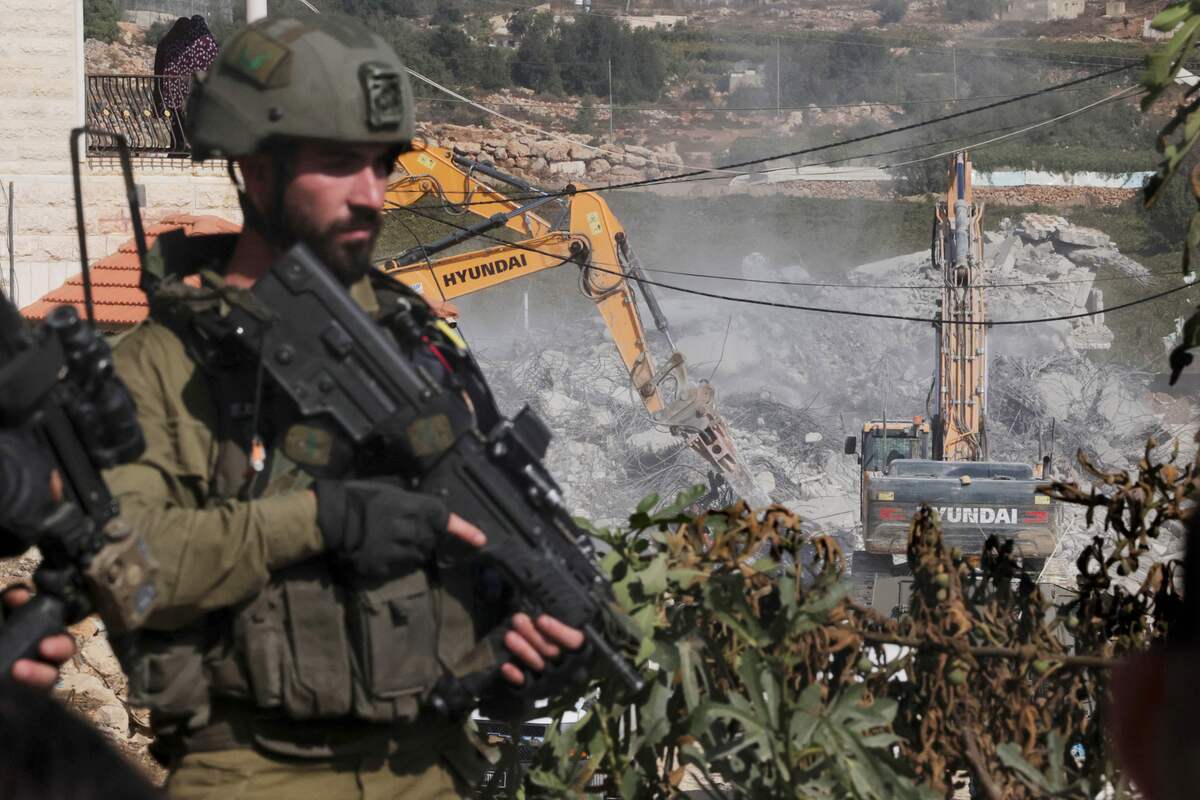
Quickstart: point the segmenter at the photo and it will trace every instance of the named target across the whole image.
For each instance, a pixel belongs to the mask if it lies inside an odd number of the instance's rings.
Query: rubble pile
[[[711,300],[660,290],[657,294],[672,322],[677,347],[688,357],[692,381],[709,380],[718,391],[718,407],[730,427],[740,457],[764,492],[800,512],[811,524],[834,533],[853,547],[859,512],[857,463],[842,453],[843,437],[858,434],[863,419],[929,417],[934,343],[932,327],[918,323],[812,313],[780,308],[713,305]],[[581,316],[556,325],[550,350],[544,336],[525,336],[508,352],[491,348],[480,358],[507,412],[528,401],[546,417],[555,435],[548,461],[575,512],[605,524],[619,522],[650,491],[664,496],[707,480],[710,468],[677,437],[656,427],[632,392],[615,351],[597,320]],[[1055,473],[1086,482],[1074,459],[1080,449],[1101,466],[1134,467],[1151,434],[1167,449],[1176,436],[1191,444],[1186,429],[1200,413],[1189,400],[1150,392],[1147,379],[1089,354],[1109,347],[1114,337],[1101,314],[1083,319],[991,329],[989,444],[992,458],[1030,463],[1053,451]],[[1072,225],[1062,217],[1027,215],[986,233],[987,305],[991,319],[1035,319],[1104,310],[1098,270],[1140,283],[1149,279],[1146,268],[1119,252],[1104,233]],[[754,253],[743,260],[739,277],[762,283],[723,281],[720,268],[685,281],[689,288],[780,303],[932,318],[941,285],[924,251],[861,266],[836,279],[817,280],[802,263],[779,266]],[[1070,511],[1058,561],[1065,572],[1082,545],[1083,522]],[[650,345],[660,364],[669,352],[664,339],[650,332]],[[649,270],[651,279],[680,284],[683,279]]]

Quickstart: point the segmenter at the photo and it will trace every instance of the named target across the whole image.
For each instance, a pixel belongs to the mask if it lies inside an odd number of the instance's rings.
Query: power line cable
[[[949,97],[914,100],[885,100],[827,104],[812,103],[800,106],[737,106],[733,107],[711,106],[612,106],[613,110],[631,113],[642,112],[709,113],[751,113],[784,111],[784,112],[902,106],[917,106],[947,104],[960,104],[988,100],[1016,97],[1024,93],[1004,93],[956,98]],[[532,113],[543,108],[537,101],[523,102],[494,102],[491,107],[524,109]],[[449,97],[417,97],[418,102],[470,105],[472,100],[461,100]],[[608,110],[607,104],[598,104],[593,107],[598,112]],[[1063,93],[1089,91],[1085,88],[1063,90]]]
[[[945,321],[932,318],[845,309],[838,309],[727,295],[669,284],[589,264],[585,268],[631,280],[641,284],[706,298],[757,306],[862,318],[890,320],[928,324],[956,324],[965,325],[980,324],[969,321]],[[1113,312],[1151,302],[1194,286],[1194,284],[1184,284],[1145,297],[1108,307],[1102,310],[1046,317],[1009,320],[990,320],[986,324],[990,326],[1004,326],[1038,324],[1087,318]],[[561,258],[560,254],[545,251],[519,243],[512,243],[486,233],[478,233],[480,237],[514,248],[552,258]],[[469,228],[425,214],[410,206],[392,210],[406,212],[468,232]]]
[[[952,142],[958,142],[970,135],[978,136],[998,132],[1008,132],[1003,135],[969,144],[958,144],[952,149],[901,162],[874,166],[873,168],[887,170],[935,160],[962,150],[978,150],[1024,133],[1062,121],[1106,104],[1119,101],[1135,95],[1138,91],[1135,86],[1081,107],[1029,125],[1011,125],[989,129],[972,134],[966,133],[944,139],[902,146],[888,150],[854,155],[803,164],[798,168],[807,168],[815,166],[825,166],[852,161],[871,159],[886,155]],[[696,177],[684,178],[663,183],[688,183],[728,179],[723,175],[701,175]],[[774,167],[752,173],[757,176],[796,169],[798,167]],[[456,206],[465,210],[474,203],[468,201]],[[515,194],[508,198],[515,202],[526,198]],[[556,196],[552,191],[537,197]],[[598,187],[598,189],[621,188],[618,186]],[[393,191],[414,192],[418,190],[400,189]],[[581,189],[577,192],[586,192],[590,189]]]
[[[865,290],[880,290],[941,291],[944,287],[937,283],[913,284],[892,284],[846,283],[766,279],[675,270],[641,264],[642,271],[689,278],[719,280],[740,283],[787,287]],[[1129,275],[1050,281],[1051,280],[980,284],[979,288],[991,289],[1004,288],[1033,288],[1130,281],[1143,281],[1147,279],[1180,277],[1178,269],[1161,271],[1149,271],[1144,275]],[[589,262],[592,266],[606,268],[600,271],[621,270],[623,265],[594,260]],[[423,247],[411,227],[399,219],[419,249]],[[425,268],[432,271],[435,261],[423,253],[422,258]],[[516,247],[520,244],[495,237],[484,237],[511,247]],[[383,211],[390,215],[397,211],[406,210],[406,207],[387,207]],[[417,215],[432,221],[443,222],[437,216]],[[545,255],[549,254],[531,247],[521,248]],[[379,259],[375,263],[384,264],[394,259]]]
[[[455,91],[406,66],[406,71],[412,76],[432,87],[479,110],[552,139],[569,143],[572,146],[578,146],[608,156],[623,156],[624,154],[619,151],[579,142],[563,134],[556,133],[522,121],[470,99]],[[723,173],[734,175],[745,174],[744,171],[729,168],[692,168],[696,174]],[[647,162],[660,166],[667,166],[678,169],[679,164],[659,161],[647,158]]]
[[[917,129],[1021,102],[1130,70],[1136,65],[1125,65],[980,106],[885,130],[838,141],[741,161],[715,168],[702,168],[666,176],[582,189],[570,189],[525,197],[513,196],[514,200],[569,196],[578,193],[593,193],[680,182],[693,177],[722,172],[734,172],[745,167],[851,145]],[[476,108],[524,127],[540,130],[473,101],[468,101]],[[460,99],[468,99],[408,68],[410,74]],[[555,138],[566,138],[554,133]],[[605,152],[602,148],[591,148]]]

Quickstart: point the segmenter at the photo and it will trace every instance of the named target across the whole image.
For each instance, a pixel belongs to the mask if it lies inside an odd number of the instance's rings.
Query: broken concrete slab
[[[1034,258],[1024,262],[1020,265],[1021,271],[1036,275],[1046,276],[1048,278],[1056,278],[1074,270],[1075,265],[1064,256],[1052,252],[1050,253],[1040,253]]]
[[[1056,231],[1053,238],[1066,245],[1093,248],[1104,248],[1112,246],[1112,240],[1108,235],[1096,229],[1069,225]]]
[[[1050,239],[1059,230],[1069,225],[1065,218],[1059,216],[1035,213],[1024,214],[1016,228],[1017,232],[1028,241],[1044,241]]]
[[[1150,279],[1150,272],[1147,268],[1119,252],[1115,248],[1104,247],[1102,248],[1087,248],[1074,250],[1066,255],[1073,263],[1090,270],[1099,270],[1103,268],[1112,269],[1136,279],[1139,284],[1146,285]]]
[[[994,248],[987,248],[986,244],[984,249],[992,249],[990,261],[993,270],[1004,272],[1011,271],[1024,250],[1024,246],[1019,237],[1011,234],[1002,239]]]

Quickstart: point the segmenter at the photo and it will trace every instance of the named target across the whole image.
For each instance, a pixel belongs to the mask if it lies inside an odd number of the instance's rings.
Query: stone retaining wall
[[[499,168],[517,175],[555,185],[576,180],[595,185],[604,185],[671,175],[683,171],[683,163],[673,143],[665,147],[655,148],[607,143],[589,146],[588,137],[571,135],[568,141],[549,138],[536,133],[508,132],[490,128],[452,125],[430,125],[422,131],[430,143],[451,149],[460,154],[494,164]]]

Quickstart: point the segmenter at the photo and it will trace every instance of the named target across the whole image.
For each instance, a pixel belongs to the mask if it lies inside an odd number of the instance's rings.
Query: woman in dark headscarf
[[[182,114],[190,89],[190,77],[194,71],[207,70],[215,59],[219,49],[216,41],[201,14],[189,18],[181,17],[161,39],[156,49],[154,68],[155,75],[164,76],[160,81],[159,92],[164,115],[168,115],[171,131],[171,149],[173,153],[185,154],[188,149],[182,123]]]

